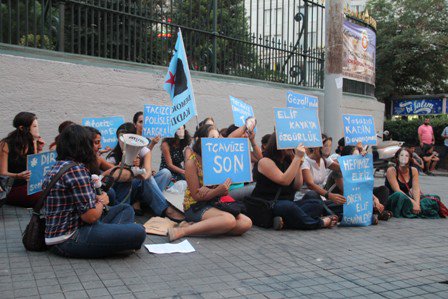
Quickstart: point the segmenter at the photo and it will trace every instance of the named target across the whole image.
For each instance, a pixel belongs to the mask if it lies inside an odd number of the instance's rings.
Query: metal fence
[[[181,28],[191,70],[201,71],[252,78],[311,87],[323,88],[324,62],[324,12],[325,8],[321,0],[132,0],[0,0],[0,42],[19,45],[156,65],[168,65],[176,39],[176,31]]]

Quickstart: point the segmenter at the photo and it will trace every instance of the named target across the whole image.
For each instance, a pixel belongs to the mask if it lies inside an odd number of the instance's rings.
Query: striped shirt
[[[90,209],[95,208],[95,204],[96,196],[91,181],[90,171],[81,163],[70,168],[57,182],[51,190],[46,198],[44,207],[46,220],[45,239],[47,245],[57,244],[66,240],[75,233],[76,229],[83,224],[80,216]],[[44,190],[53,178],[63,166],[72,161],[58,161],[46,175],[42,186]]]

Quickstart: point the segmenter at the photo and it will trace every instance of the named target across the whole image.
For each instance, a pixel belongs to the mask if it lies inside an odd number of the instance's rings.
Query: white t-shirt
[[[443,137],[446,135],[448,135],[448,126],[446,127],[445,127],[441,135]],[[448,139],[444,139],[444,145],[448,147]]]
[[[306,156],[300,170],[309,169],[314,180],[314,183],[322,187],[323,187],[326,181],[328,175],[327,170],[328,167],[333,164],[333,160],[330,158],[321,158],[319,166],[316,161]],[[304,196],[306,192],[311,191],[305,183],[295,195],[295,200],[300,200]],[[321,199],[326,200],[322,195]]]

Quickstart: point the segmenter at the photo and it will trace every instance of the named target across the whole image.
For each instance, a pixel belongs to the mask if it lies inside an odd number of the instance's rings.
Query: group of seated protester
[[[417,147],[412,145],[406,147],[410,150],[411,156],[411,164],[418,170],[419,174],[433,175],[433,171],[435,170],[437,165],[440,160],[439,153],[434,150],[434,144],[424,144],[421,150],[421,154],[419,155],[416,150]]]
[[[44,190],[61,169],[69,165],[68,169],[50,190],[44,205],[46,221],[45,241],[54,253],[67,257],[94,258],[132,252],[142,247],[146,234],[143,226],[135,223],[134,215],[143,215],[141,208],[150,208],[154,216],[167,217],[180,224],[168,230],[168,239],[173,241],[186,236],[223,235],[242,235],[252,227],[252,220],[243,213],[233,214],[217,208],[214,203],[218,199],[242,200],[250,195],[272,202],[273,226],[275,230],[286,229],[309,230],[334,227],[343,218],[343,206],[345,202],[343,180],[338,161],[338,156],[353,155],[366,155],[362,143],[355,146],[345,146],[343,140],[338,142],[337,154],[331,156],[332,138],[322,135],[323,147],[307,148],[301,145],[294,149],[282,150],[277,148],[276,132],[262,136],[260,148],[255,139],[256,120],[250,117],[242,127],[231,125],[223,130],[218,129],[213,118],[207,118],[199,124],[192,137],[183,125],[176,132],[174,137],[162,139],[160,147],[162,155],[159,172],[152,170],[152,150],[160,141],[159,137],[151,139],[149,144],[140,150],[132,165],[124,165],[123,134],[133,134],[142,135],[143,112],[136,112],[132,122],[122,124],[116,131],[118,142],[114,149],[101,150],[101,131],[65,120],[59,127],[59,134],[49,148],[57,152],[57,162],[46,176],[42,186]],[[413,147],[400,149],[396,154],[395,165],[388,168],[384,185],[373,189],[374,214],[372,224],[395,217],[416,218],[438,218],[443,205],[437,195],[423,195],[420,188]],[[41,152],[45,144],[40,136],[37,117],[34,113],[20,112],[13,120],[14,131],[0,141],[0,175],[15,179],[12,188],[5,199],[7,204],[24,207],[33,207],[43,192],[28,196],[26,185],[30,177],[26,164],[27,155]],[[235,184],[228,179],[220,185],[205,186],[203,182],[203,169],[201,147],[201,138],[227,138],[248,138],[251,145],[251,159],[253,166],[253,183]],[[163,193],[173,182],[185,180],[187,187],[184,197],[183,212],[178,210],[168,202]],[[100,175],[114,183],[105,182],[105,192],[96,194],[92,180],[92,174]]]

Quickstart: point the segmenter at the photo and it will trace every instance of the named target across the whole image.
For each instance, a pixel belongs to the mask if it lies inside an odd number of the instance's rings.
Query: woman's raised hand
[[[294,154],[299,158],[303,158],[305,154],[305,147],[301,144],[300,143],[296,149],[294,149]]]
[[[229,190],[229,188],[232,183],[230,178],[227,178],[224,183],[219,186],[219,187],[223,189],[221,190],[225,193],[223,194],[227,194]]]

